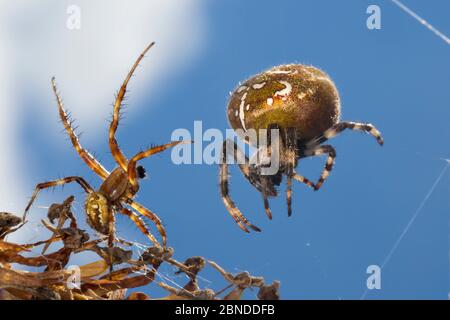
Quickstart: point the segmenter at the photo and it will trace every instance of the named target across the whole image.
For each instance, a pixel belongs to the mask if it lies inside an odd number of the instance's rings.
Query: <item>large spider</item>
[[[361,131],[368,133],[375,137],[380,145],[383,145],[383,139],[377,129],[371,124],[351,122],[340,122],[340,101],[338,91],[329,76],[315,67],[295,64],[276,66],[254,76],[239,85],[231,95],[227,110],[229,124],[245,142],[255,145],[249,138],[248,131],[265,129],[270,132],[274,129],[278,129],[280,139],[277,151],[271,143],[271,134],[267,134],[267,146],[259,146],[255,156],[279,152],[279,170],[274,174],[263,174],[262,169],[268,165],[262,161],[250,161],[236,143],[231,140],[226,140],[223,145],[222,159],[220,167],[220,181],[222,198],[227,209],[240,228],[247,233],[250,228],[255,231],[262,231],[257,227],[251,224],[236,206],[229,195],[227,155],[232,154],[235,160],[245,159],[238,163],[242,174],[263,196],[264,206],[268,219],[272,218],[268,198],[277,196],[276,187],[280,185],[284,175],[287,179],[287,199],[288,215],[292,215],[291,200],[293,179],[305,184],[318,191],[332,170],[336,154],[335,149],[330,145],[320,145],[329,139],[334,137],[346,129]],[[316,184],[296,173],[295,169],[300,158],[324,155],[328,155],[325,167]]]
[[[139,180],[146,177],[144,166],[137,166],[137,162],[152,155],[181,143],[181,141],[172,142],[164,145],[153,147],[138,153],[128,160],[122,152],[115,137],[119,122],[121,105],[126,92],[127,84],[141,60],[154,43],[150,43],[141,54],[132,67],[124,81],[116,97],[112,119],[109,130],[109,145],[113,156],[118,165],[110,174],[87,150],[82,147],[74,130],[70,119],[63,107],[62,100],[58,92],[54,78],[52,78],[52,87],[57,100],[60,118],[68,134],[75,149],[82,159],[100,178],[104,180],[99,189],[95,191],[82,177],[74,176],[37,184],[34,192],[24,212],[23,221],[26,221],[27,214],[40,190],[73,182],[78,183],[87,194],[85,205],[88,224],[100,234],[108,236],[108,245],[111,249],[115,240],[120,241],[115,236],[115,212],[120,213],[130,218],[136,225],[142,233],[146,235],[155,246],[162,247],[146,227],[141,215],[154,222],[162,238],[163,246],[167,244],[166,232],[159,217],[153,212],[137,202],[133,200],[139,189]]]

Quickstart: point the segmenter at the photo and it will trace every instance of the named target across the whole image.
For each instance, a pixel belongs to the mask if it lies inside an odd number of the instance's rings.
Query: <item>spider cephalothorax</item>
[[[160,146],[156,146],[140,152],[130,159],[123,154],[115,138],[116,131],[118,127],[122,102],[126,92],[127,85],[133,73],[146,52],[153,46],[152,42],[139,57],[128,74],[117,95],[114,105],[113,117],[109,128],[109,143],[112,154],[118,165],[111,173],[104,168],[87,150],[82,147],[75,133],[70,120],[64,108],[54,80],[52,79],[53,92],[56,96],[60,117],[75,149],[84,161],[103,181],[100,187],[96,192],[82,177],[73,176],[38,184],[25,210],[23,221],[25,221],[26,215],[40,190],[72,182],[78,183],[87,194],[85,205],[88,225],[100,233],[108,236],[108,243],[110,248],[116,240],[115,235],[115,212],[128,216],[147,237],[157,246],[161,246],[154,236],[149,232],[141,217],[146,217],[155,223],[162,238],[163,246],[166,247],[166,233],[161,221],[155,213],[133,200],[139,189],[139,180],[146,176],[144,167],[137,166],[137,162],[152,155],[174,146],[182,142],[176,141]]]
[[[371,124],[348,122],[340,122],[340,101],[338,92],[333,82],[327,74],[315,67],[296,64],[288,64],[275,67],[254,76],[239,85],[231,95],[227,111],[229,123],[241,138],[259,148],[255,156],[259,158],[262,153],[272,152],[271,130],[277,129],[280,137],[278,147],[279,164],[277,173],[271,174],[262,174],[262,169],[268,164],[249,160],[232,140],[225,141],[220,173],[222,196],[226,207],[240,228],[248,233],[248,227],[256,231],[261,230],[249,222],[239,210],[229,196],[227,155],[232,153],[235,159],[244,158],[246,163],[240,163],[239,167],[244,175],[254,187],[262,193],[267,216],[271,219],[272,216],[267,198],[277,196],[276,187],[280,185],[284,175],[287,179],[287,193],[288,215],[292,213],[291,206],[292,178],[317,190],[320,188],[332,169],[336,155],[335,149],[330,145],[320,145],[325,141],[335,136],[345,129],[364,131],[374,136],[379,144],[383,145],[383,140],[378,130]],[[328,158],[324,169],[317,183],[312,182],[304,177],[297,174],[294,170],[300,158],[327,154]],[[247,133],[250,130],[267,130],[267,146],[257,146]]]

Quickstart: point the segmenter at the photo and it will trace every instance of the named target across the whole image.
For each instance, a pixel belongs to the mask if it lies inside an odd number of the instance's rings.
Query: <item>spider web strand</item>
[[[413,215],[396,241],[384,260],[380,268],[382,270],[387,264],[390,260],[397,249],[399,245],[410,228],[423,208],[430,197],[446,172],[449,166],[447,163],[429,190],[415,211]],[[363,300],[366,296],[368,292],[367,288],[359,300]]]
[[[390,0],[406,13],[423,25],[431,31],[437,36],[441,38],[443,40],[448,44],[450,44],[450,40],[447,36],[437,29],[427,21],[421,17],[401,2],[398,0]]]

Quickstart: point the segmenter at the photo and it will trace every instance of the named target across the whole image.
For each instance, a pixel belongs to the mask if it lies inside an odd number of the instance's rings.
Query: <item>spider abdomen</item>
[[[98,192],[94,192],[87,195],[85,206],[87,217],[87,223],[94,229],[100,233],[106,235],[110,234],[110,223],[112,218],[112,207],[108,200],[105,196]]]
[[[257,130],[262,129],[268,129],[269,125],[276,124],[285,128],[296,128],[299,140],[308,140],[320,135],[326,130],[338,122],[340,117],[340,102],[338,92],[333,82],[327,74],[315,67],[296,64],[288,64],[275,67],[254,76],[242,83],[232,94],[228,106],[228,117],[231,127],[235,130],[240,129],[244,131],[251,129]]]

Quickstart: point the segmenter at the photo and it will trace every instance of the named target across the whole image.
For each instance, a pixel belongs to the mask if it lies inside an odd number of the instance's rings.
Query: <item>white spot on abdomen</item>
[[[285,87],[285,88],[276,92],[275,91],[275,96],[280,96],[286,98],[292,91],[292,86],[289,82],[285,81],[279,81],[279,83],[284,85]]]
[[[242,128],[245,130],[243,131],[247,131],[245,123],[245,110],[244,112],[245,100],[246,98],[248,93],[246,91],[242,96],[239,111],[239,116]]]
[[[274,71],[270,71],[266,73],[273,74],[289,74],[293,72],[289,70],[272,70]]]
[[[273,104],[273,98],[268,98],[267,100],[267,104],[270,106],[274,105]]]
[[[245,90],[249,88],[246,86],[241,86],[237,89],[237,93],[240,93]]]
[[[304,92],[300,93],[299,93],[297,97],[298,97],[298,99],[302,100],[307,94]]]
[[[257,90],[263,88],[265,86],[266,82],[261,82],[263,83],[258,83],[253,85],[252,88]]]

